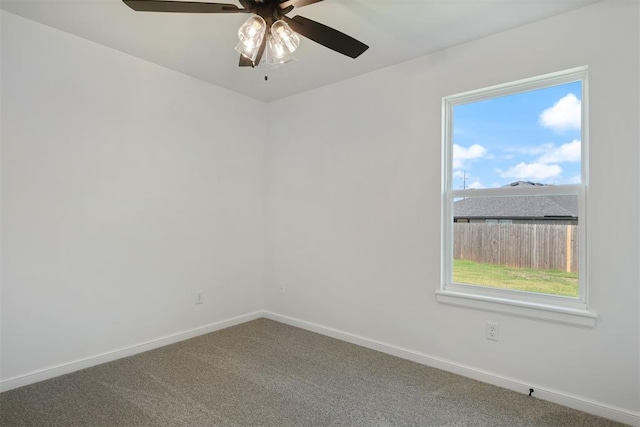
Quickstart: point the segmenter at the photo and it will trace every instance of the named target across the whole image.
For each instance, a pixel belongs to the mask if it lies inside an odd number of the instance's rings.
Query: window
[[[569,70],[443,98],[443,120],[442,285],[437,294],[439,302],[585,326],[594,326],[596,315],[588,310],[587,298],[586,255],[587,127],[587,68]]]

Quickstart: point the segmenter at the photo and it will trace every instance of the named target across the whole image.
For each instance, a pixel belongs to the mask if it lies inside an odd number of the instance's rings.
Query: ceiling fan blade
[[[357,58],[370,47],[363,43],[339,31],[325,25],[304,17],[298,15],[293,18],[283,17],[292,30],[297,33],[328,48],[352,58]]]
[[[319,2],[324,0],[287,0],[280,3],[279,6],[282,10],[290,6],[299,7],[297,8],[302,7],[308,5]]]
[[[136,11],[167,12],[190,13],[232,13],[249,12],[248,10],[239,8],[235,4],[209,3],[181,1],[147,0],[123,0],[124,3],[132,9]]]
[[[253,62],[248,58],[244,55],[241,54],[240,57],[239,62],[239,66],[241,67],[254,66]]]

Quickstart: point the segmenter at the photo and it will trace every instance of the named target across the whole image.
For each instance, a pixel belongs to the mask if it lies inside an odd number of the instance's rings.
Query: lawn
[[[548,294],[574,297],[578,297],[578,273],[569,273],[558,270],[542,270],[518,268],[512,268],[498,265],[479,263],[472,261],[455,259],[453,269],[453,282],[471,284]]]

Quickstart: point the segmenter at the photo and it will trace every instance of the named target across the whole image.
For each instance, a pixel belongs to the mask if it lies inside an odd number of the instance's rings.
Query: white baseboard
[[[449,372],[518,392],[529,394],[530,387],[535,390],[533,396],[540,399],[634,426],[640,426],[640,412],[634,412],[612,406],[578,396],[550,389],[536,384],[532,384],[474,368],[469,366],[382,342],[354,334],[268,311],[263,311],[263,317],[276,321],[351,343]]]
[[[216,322],[200,327],[177,333],[142,343],[82,359],[73,361],[0,381],[0,392],[6,391],[56,377],[101,364],[147,351],[164,346],[212,332],[263,317],[263,311],[256,312],[247,314]]]

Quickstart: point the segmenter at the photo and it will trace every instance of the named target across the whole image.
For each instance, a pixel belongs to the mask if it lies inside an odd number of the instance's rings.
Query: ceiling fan
[[[267,50],[267,63],[280,64],[288,61],[292,52],[296,49],[299,43],[298,34],[337,52],[355,59],[368,49],[367,45],[337,30],[307,18],[298,15],[292,18],[285,16],[296,7],[301,7],[322,1],[323,0],[238,0],[243,8],[240,8],[234,4],[196,2],[190,1],[147,0],[122,0],[125,4],[135,11],[191,13],[248,13],[253,15],[239,28],[238,34],[240,41],[236,47],[240,54],[239,66],[257,66]]]

